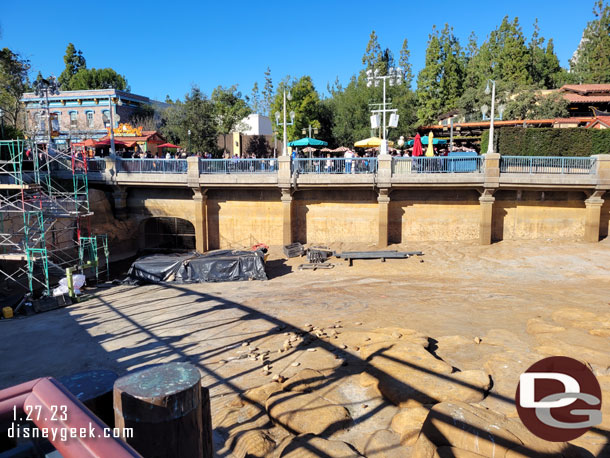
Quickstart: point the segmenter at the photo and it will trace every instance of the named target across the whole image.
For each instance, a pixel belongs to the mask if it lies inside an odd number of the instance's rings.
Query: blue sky
[[[287,75],[296,76],[311,75],[318,91],[326,94],[326,86],[337,78],[344,84],[361,68],[361,61],[371,30],[375,29],[382,47],[389,47],[397,58],[404,38],[408,39],[415,74],[423,67],[427,38],[434,24],[441,28],[447,21],[464,46],[472,29],[477,34],[480,44],[505,15],[518,16],[526,37],[531,35],[533,21],[538,18],[542,36],[553,39],[560,62],[565,66],[578,44],[584,27],[592,18],[593,0],[569,1],[525,0],[495,1],[360,1],[317,0],[305,1],[175,1],[117,2],[66,1],[62,2],[3,0],[0,16],[0,46],[6,46],[30,59],[34,77],[39,69],[45,74],[59,75],[63,69],[63,55],[69,41],[83,51],[89,67],[111,67],[126,76],[133,92],[161,100],[168,94],[173,98],[182,97],[195,83],[208,95],[218,85],[227,86],[238,84],[242,93],[249,94],[255,80],[262,88],[264,71],[269,65],[275,85]]]

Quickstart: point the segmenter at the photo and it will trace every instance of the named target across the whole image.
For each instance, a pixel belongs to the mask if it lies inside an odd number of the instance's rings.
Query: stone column
[[[193,189],[194,194],[193,199],[195,207],[195,235],[196,251],[203,253],[208,250],[208,241],[207,218],[207,196],[206,191],[208,191],[198,187]]]
[[[128,192],[126,186],[112,186],[113,191],[112,194],[114,202],[115,217],[118,219],[123,219],[128,217],[128,209],[127,202]]]
[[[485,189],[479,199],[480,205],[480,245],[490,245],[492,242],[493,208],[493,204],[495,201],[495,197],[493,197],[493,190]]]
[[[189,187],[194,188],[198,188],[199,186],[200,171],[199,164],[199,157],[195,156],[191,156],[187,158],[187,183]]]
[[[584,240],[587,242],[599,242],[600,232],[601,208],[604,202],[603,196],[606,191],[595,191],[589,198],[585,200],[586,209],[585,220],[585,231]]]
[[[293,243],[293,200],[292,193],[290,188],[281,188],[281,198],[283,210],[283,216],[282,220],[283,224],[283,244],[286,245]]]
[[[390,189],[386,188],[381,188],[378,192],[378,207],[379,211],[378,230],[378,244],[379,248],[384,248],[388,246],[389,230],[389,221]]]

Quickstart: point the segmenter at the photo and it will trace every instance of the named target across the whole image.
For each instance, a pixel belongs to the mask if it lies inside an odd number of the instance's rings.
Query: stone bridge
[[[482,245],[505,239],[568,238],[595,242],[607,235],[610,206],[603,196],[610,187],[610,154],[587,158],[505,158],[495,153],[473,158],[460,158],[457,162],[444,158],[394,158],[387,156],[349,161],[345,159],[292,159],[288,158],[231,161],[190,158],[185,160],[104,158],[88,161],[89,185],[112,193],[115,213],[118,217],[132,216],[142,220],[151,217],[172,217],[189,221],[194,229],[196,248],[200,251],[228,247],[247,246],[261,242],[269,244],[354,242],[384,247],[392,243],[429,240],[478,240]]]

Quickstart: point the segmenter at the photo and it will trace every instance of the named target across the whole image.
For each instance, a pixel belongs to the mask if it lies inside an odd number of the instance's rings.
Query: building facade
[[[64,144],[92,139],[98,140],[108,134],[108,129],[111,125],[111,113],[115,129],[122,122],[127,122],[132,116],[147,113],[162,107],[166,104],[152,100],[147,97],[113,89],[97,90],[62,91],[57,95],[49,96],[49,110],[51,118],[51,133],[56,144]],[[44,142],[48,137],[49,124],[45,98],[37,96],[33,93],[25,93],[22,98],[26,115],[26,131],[29,137]]]

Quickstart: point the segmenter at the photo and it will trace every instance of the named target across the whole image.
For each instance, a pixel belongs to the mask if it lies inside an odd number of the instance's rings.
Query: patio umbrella
[[[321,140],[316,139],[308,137],[305,137],[298,140],[293,141],[288,143],[288,146],[292,147],[309,146],[326,146],[329,144],[328,143]]]
[[[413,149],[412,156],[414,157],[418,157],[423,155],[423,151],[422,147],[421,138],[419,133],[418,132],[413,142]]]
[[[329,153],[333,151],[334,150],[332,150],[329,148],[322,148],[320,151],[320,152],[325,153]]]
[[[332,149],[331,152],[338,153],[343,153],[349,150],[347,149],[349,148],[342,146],[337,148],[336,147],[333,151]]]
[[[428,137],[428,145],[425,156],[428,157],[434,157],[433,138],[433,133],[434,132],[430,131]]]
[[[158,146],[160,148],[180,148],[179,146],[169,143],[165,143]]]
[[[356,147],[378,147],[380,146],[382,141],[380,138],[376,137],[371,137],[354,143],[355,148]],[[388,141],[388,146],[393,146],[394,142]]]
[[[91,147],[95,146],[96,145],[96,141],[92,139],[88,139],[83,142],[82,141],[82,146]]]
[[[105,139],[107,140],[100,141],[95,143],[95,146],[97,147],[110,146],[111,144],[111,140],[109,139]],[[115,146],[125,146],[128,145],[124,142],[117,140],[114,141]]]

